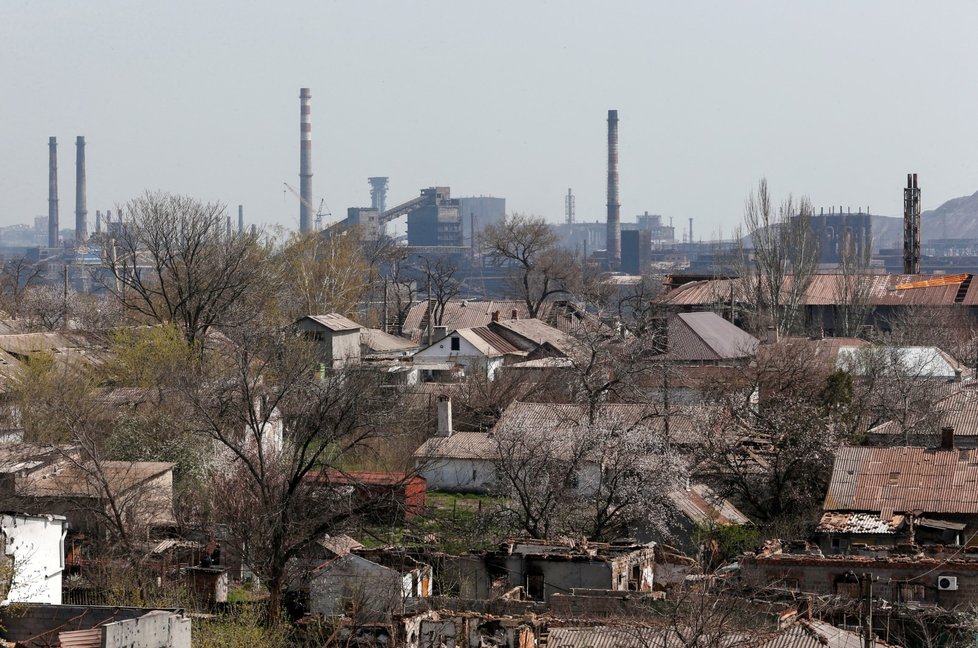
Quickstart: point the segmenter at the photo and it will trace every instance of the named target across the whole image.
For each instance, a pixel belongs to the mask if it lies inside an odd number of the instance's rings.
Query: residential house
[[[938,399],[925,410],[914,412],[904,424],[896,420],[887,421],[871,428],[866,433],[866,444],[878,446],[909,445],[927,447],[940,447],[943,430],[952,430],[954,447],[972,449],[978,447],[978,393],[973,382],[954,385],[956,388]]]
[[[363,327],[360,331],[360,355],[365,360],[395,359],[409,355],[418,348],[418,345],[407,339],[393,335],[379,329]]]
[[[489,433],[455,432],[450,425],[440,425],[438,435],[424,442],[414,454],[416,470],[433,490],[484,492],[491,490],[496,478],[495,465],[504,449],[498,440],[522,435],[557,441],[570,439],[588,415],[586,406],[581,404],[530,403],[515,401],[509,405],[493,428]],[[656,414],[645,405],[604,403],[598,407],[595,419],[597,425],[609,425],[625,429],[646,429],[650,435],[668,433],[673,443],[681,446],[699,443],[706,427],[698,407],[678,408],[668,416]],[[597,461],[585,462],[578,477],[579,489],[584,495],[598,483],[603,468]],[[439,415],[440,424],[445,419]]]
[[[361,326],[355,322],[337,313],[331,313],[322,315],[309,315],[301,318],[295,322],[294,327],[298,332],[315,343],[319,351],[322,362],[327,368],[338,368],[347,364],[360,362],[361,354]]]
[[[916,447],[865,447],[843,446],[837,453],[818,531],[820,544],[824,553],[848,553],[854,545],[883,545],[893,547],[904,543],[978,546],[978,449],[954,449],[952,432],[948,432],[943,447],[935,449]]]
[[[405,555],[379,554],[384,564],[370,560],[354,553],[349,553],[327,561],[311,572],[308,581],[308,609],[310,613],[331,617],[344,616],[360,620],[373,621],[387,618],[391,615],[402,612],[408,599],[431,596],[432,571],[430,566],[420,563]]]
[[[663,326],[655,333],[659,338],[655,345],[663,351],[655,357],[658,362],[687,365],[720,365],[733,366],[746,364],[753,358],[760,343],[758,339],[713,312],[690,312],[670,315]]]
[[[507,363],[525,359],[527,352],[487,327],[481,327],[458,329],[420,350],[412,356],[412,364],[422,373],[422,380],[448,382],[467,376],[477,375],[491,382],[500,368]]]

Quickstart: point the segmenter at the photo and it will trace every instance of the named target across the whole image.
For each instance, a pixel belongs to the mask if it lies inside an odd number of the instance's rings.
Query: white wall
[[[5,514],[0,517],[0,527],[6,539],[6,555],[13,559],[13,576],[11,588],[3,604],[18,602],[55,604],[60,605],[62,601],[62,574],[64,567],[64,536],[66,529],[66,518],[54,515],[35,515]]]
[[[432,490],[457,491],[484,493],[489,491],[495,479],[495,470],[492,462],[488,460],[476,459],[432,459],[430,460],[420,460],[418,465],[419,473],[427,482],[428,488]]]

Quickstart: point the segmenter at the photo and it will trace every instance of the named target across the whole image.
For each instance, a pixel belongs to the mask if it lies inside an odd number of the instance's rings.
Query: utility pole
[[[864,599],[865,605],[864,644],[864,648],[874,648],[873,617],[873,575],[868,573],[863,573],[860,579],[865,585],[866,594]]]

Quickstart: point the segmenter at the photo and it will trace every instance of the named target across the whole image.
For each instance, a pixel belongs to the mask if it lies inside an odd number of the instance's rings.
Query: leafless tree
[[[304,340],[261,329],[238,333],[234,342],[217,349],[208,374],[185,387],[193,410],[188,424],[214,440],[218,455],[226,458],[212,474],[217,514],[243,549],[244,559],[270,589],[270,620],[277,623],[289,562],[327,532],[334,532],[350,519],[369,510],[369,502],[350,496],[348,481],[338,486],[335,475],[341,473],[349,454],[375,436],[376,430],[366,417],[374,403],[375,378],[366,372],[330,373],[321,378],[314,373],[315,355]]]
[[[25,256],[18,256],[4,262],[0,266],[0,292],[11,316],[15,319],[20,316],[21,304],[25,291],[42,279],[43,265],[30,260]]]
[[[873,278],[869,271],[870,265],[871,247],[867,242],[862,253],[848,235],[842,242],[840,253],[839,273],[836,278],[835,293],[836,306],[834,315],[835,335],[841,337],[857,337],[863,334],[863,329],[873,309],[869,299],[872,291]]]
[[[74,290],[56,285],[36,285],[25,290],[21,298],[21,308],[27,319],[29,328],[47,331],[55,331],[68,328],[72,319],[76,314],[80,302],[79,296]]]
[[[180,326],[189,345],[201,344],[214,326],[233,327],[252,321],[259,310],[248,301],[266,296],[269,265],[266,261],[268,249],[252,234],[226,233],[224,204],[204,203],[190,197],[161,193],[147,193],[129,202],[120,212],[122,220],[119,234],[107,254],[106,265],[111,276],[103,283],[126,307],[153,322],[174,323]]]
[[[761,349],[755,363],[741,369],[737,381],[718,381],[712,393],[713,419],[697,470],[722,496],[734,498],[754,520],[767,523],[808,515],[819,505],[824,494],[837,447],[844,439],[834,419],[845,414],[839,410],[847,406],[846,397],[825,388],[827,370],[807,340],[788,339]]]
[[[292,320],[305,315],[335,312],[346,314],[353,313],[369,287],[366,278],[368,266],[359,242],[353,236],[341,235],[328,237],[318,234],[293,235],[277,253],[275,259],[279,274],[279,299],[286,319]]]
[[[495,259],[496,263],[511,269],[513,287],[516,293],[525,303],[530,317],[537,317],[543,303],[553,296],[570,291],[579,275],[572,256],[558,249],[556,233],[542,218],[517,214],[507,215],[503,222],[491,224],[483,230],[482,242],[485,253]]]
[[[752,251],[741,250],[740,273],[744,303],[752,305],[756,331],[772,325],[780,337],[800,331],[804,324],[802,308],[807,291],[817,270],[818,262],[817,242],[811,231],[812,206],[806,197],[797,202],[790,195],[776,208],[765,179],[761,179],[756,189],[748,197],[745,204],[745,225],[752,244]]]
[[[421,264],[426,280],[426,285],[430,287],[430,298],[433,302],[433,309],[432,318],[434,326],[439,326],[443,324],[444,315],[447,304],[461,292],[461,285],[455,278],[458,268],[453,258],[448,255],[422,257]]]
[[[517,528],[535,538],[585,534],[588,538],[606,540],[640,527],[665,532],[672,509],[666,494],[674,490],[684,471],[684,463],[661,432],[645,427],[641,421],[627,421],[612,413],[601,413],[593,420],[570,420],[555,408],[549,425],[528,427],[520,425],[497,425],[492,438],[499,493],[508,498],[506,509]]]

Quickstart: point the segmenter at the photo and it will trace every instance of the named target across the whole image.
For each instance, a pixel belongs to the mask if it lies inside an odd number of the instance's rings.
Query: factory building
[[[408,244],[412,246],[464,246],[460,199],[450,199],[450,189],[446,187],[430,187],[421,191],[422,203],[408,213],[407,222],[407,230]]]
[[[478,196],[480,197],[464,197],[459,199],[462,221],[462,226],[464,245],[472,245],[473,232],[477,233],[490,225],[500,223],[505,219],[506,202],[504,198]]]

